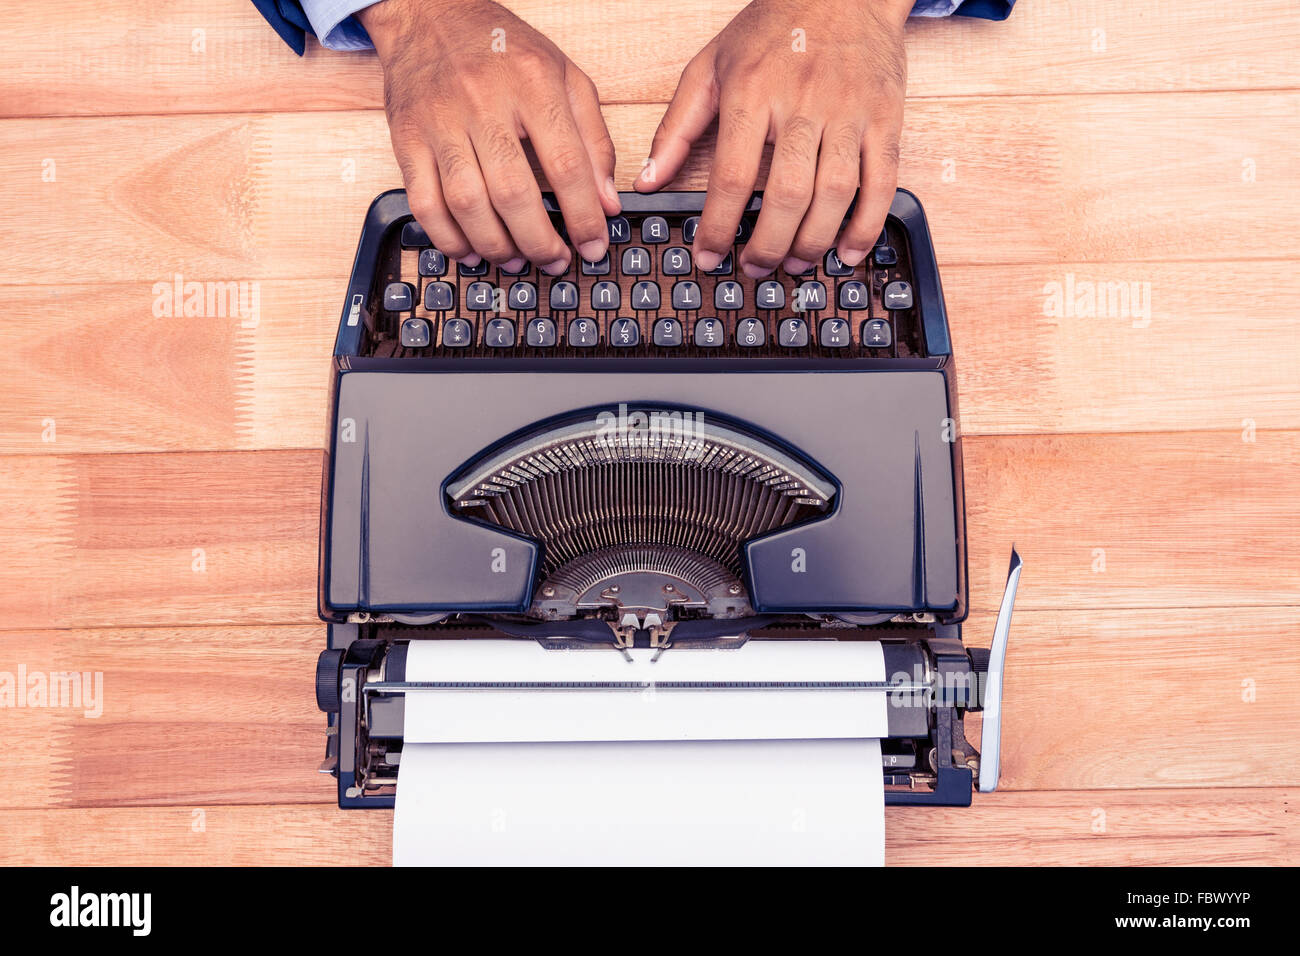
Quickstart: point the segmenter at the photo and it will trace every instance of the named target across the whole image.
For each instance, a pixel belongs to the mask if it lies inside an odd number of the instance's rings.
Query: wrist
[[[868,0],[866,11],[874,15],[880,20],[897,26],[901,28],[908,18],[915,4],[915,0]]]
[[[426,16],[435,15],[453,8],[466,6],[467,0],[376,0],[378,1],[358,11],[355,15],[370,37],[381,59],[400,42],[400,38],[408,31],[413,23]]]
[[[377,51],[382,53],[405,18],[404,14],[409,13],[404,0],[380,0],[355,12],[355,16],[369,36]]]

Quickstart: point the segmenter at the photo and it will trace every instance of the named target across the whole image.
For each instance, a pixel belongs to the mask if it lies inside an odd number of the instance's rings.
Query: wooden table
[[[1300,677],[1300,92],[1295,2],[1022,0],[1008,23],[920,22],[909,26],[910,86],[901,181],[925,202],[941,262],[959,367],[969,529],[973,641],[987,642],[1013,541],[1027,561],[1007,667],[1002,790],[962,810],[889,810],[890,863],[1276,863],[1297,861],[1294,689]],[[103,714],[54,707],[0,710],[0,861],[12,863],[385,863],[392,814],[338,811],[332,781],[317,774],[324,738],[310,677],[324,634],[313,609],[328,357],[363,213],[374,194],[401,183],[389,147],[375,59],[319,49],[296,59],[246,3],[229,0],[74,0],[43,7],[9,1],[0,8],[1,319],[7,365],[0,393],[0,672],[103,672]],[[619,154],[619,186],[629,185],[682,65],[742,4],[659,0],[665,33],[647,44],[638,4],[521,0],[510,6],[562,45],[599,85]],[[259,318],[159,316],[159,289],[183,281],[258,283]],[[1110,308],[1054,309],[1054,294],[1091,285]],[[708,165],[697,156],[681,185],[701,189]]]

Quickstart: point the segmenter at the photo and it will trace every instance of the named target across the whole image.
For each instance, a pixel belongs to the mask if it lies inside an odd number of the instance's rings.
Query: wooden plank
[[[0,778],[0,807],[185,806],[255,803],[334,803],[334,781],[315,772],[324,752],[324,718],[315,708],[311,676],[324,640],[324,625],[250,627],[177,627],[0,632],[0,671],[10,675],[78,672],[97,694],[65,705],[6,709],[6,742],[25,757],[22,772]],[[1289,737],[1277,731],[1291,719],[1291,689],[1300,678],[1300,650],[1293,639],[1293,608],[1017,612],[1006,673],[1001,785],[1004,790],[1093,790],[1300,785]],[[987,645],[994,625],[991,611],[973,615],[965,630],[968,644]],[[979,716],[970,717],[968,738],[979,747]]]
[[[1191,610],[1016,611],[1005,674],[1001,788],[1009,790],[1081,790],[1292,785],[1294,778],[1278,730],[1292,720],[1289,688],[1300,675],[1300,650],[1295,647],[1294,608],[1204,608]],[[964,631],[967,644],[988,645],[996,616],[989,612],[973,615]],[[974,715],[968,728],[969,739],[979,747],[980,715]]]
[[[382,104],[380,68],[372,55],[330,53],[311,42],[305,59],[297,59],[247,3],[175,0],[164,6],[141,0],[114,0],[111,17],[93,0],[68,0],[48,15],[15,7],[0,11],[0,29],[11,41],[0,53],[0,115],[12,116],[376,108]],[[1293,5],[1286,0],[1263,0],[1229,7],[1212,0],[1136,5],[1090,0],[1023,0],[1006,23],[913,21],[908,28],[910,94],[915,97],[1196,90],[1295,88],[1293,55],[1297,42]],[[685,63],[745,5],[744,0],[659,0],[653,24],[654,43],[645,42],[650,25],[637,5],[625,3],[575,4],[550,0],[514,0],[505,4],[559,45],[596,80],[605,103],[667,102]]]
[[[61,621],[66,625],[224,623],[256,621],[303,622],[314,619],[321,452],[193,454],[6,459],[0,474],[0,510],[13,517],[0,526],[0,550],[23,558],[0,566],[0,601],[12,626],[35,626]]]
[[[960,422],[966,435],[1132,431],[1300,429],[1300,340],[1286,311],[1300,298],[1300,269],[1296,263],[1224,262],[1217,267],[1233,281],[1206,284],[1204,267],[1196,263],[945,268],[943,279],[958,363]],[[0,286],[0,330],[13,365],[26,371],[6,384],[8,414],[0,425],[0,453],[54,454],[315,447],[324,442],[330,361],[343,280],[269,280],[259,283],[259,317],[248,325],[235,315],[194,318],[153,316],[153,292],[143,284],[117,283],[92,287]],[[1054,289],[1087,282],[1103,288],[1109,280],[1138,288],[1140,300],[1152,303],[1148,317],[1121,309],[1100,317],[1044,316]],[[26,312],[32,302],[43,302],[39,323]],[[1239,289],[1253,290],[1245,303]]]
[[[1294,821],[1294,791],[1262,788],[1221,791],[1189,790],[1146,792],[1059,792],[976,795],[972,808],[894,808],[886,812],[886,865],[974,865],[983,866],[1066,865],[1091,866],[1274,865],[1295,860],[1298,830]]]
[[[47,707],[5,705],[6,741],[34,760],[0,786],[0,806],[110,806],[152,804],[204,806],[220,803],[333,803],[334,784],[315,771],[324,756],[324,717],[316,708],[311,677],[324,636],[324,625],[290,627],[189,627],[0,633],[0,671],[12,678],[72,672],[82,675],[78,697],[46,698]]]
[[[943,265],[1163,261],[1203,262],[1212,251],[1243,259],[1285,259],[1300,247],[1300,221],[1278,214],[1300,189],[1300,159],[1292,145],[1300,133],[1300,92],[922,100],[908,115],[901,181],[924,201]],[[273,278],[326,279],[332,291],[349,271],[364,210],[376,193],[400,184],[382,114],[370,112],[0,121],[0,172],[10,184],[9,200],[0,218],[0,240],[11,253],[0,264],[0,285],[130,282],[142,284],[142,296],[179,274],[190,280],[224,282]],[[653,105],[627,105],[606,110],[619,153],[618,183],[631,184],[659,116]],[[691,158],[677,188],[703,188],[712,147],[707,142]]]
[[[1014,541],[1029,566],[1021,594],[1022,606],[1045,609],[1241,606],[1264,604],[1295,605],[1300,594],[1300,544],[1295,469],[1300,462],[1300,435],[1273,432],[1245,442],[1239,433],[985,438],[963,442],[964,453],[971,603],[975,609],[995,608],[1004,586],[1008,553]]]
[[[1020,605],[1040,609],[1300,605],[1300,556],[1294,474],[1300,465],[1300,432],[1259,432],[1252,443],[1228,432],[1040,437],[970,437],[964,440],[971,608],[996,609],[1013,541],[1030,565]],[[25,559],[0,566],[0,616],[8,627],[136,626],[249,622],[300,623],[314,620],[321,461],[320,451],[0,457],[0,509],[13,517],[0,528],[0,548]]]
[[[1296,790],[1262,788],[1219,791],[1192,790],[1095,794],[1066,792],[980,795],[972,808],[890,808],[886,813],[886,862],[890,865],[1280,865],[1293,862],[1298,846],[1293,818]],[[82,809],[26,808],[0,811],[0,863],[7,865],[187,865],[196,866],[317,865],[386,865],[391,859],[392,811],[341,811],[331,807],[253,806],[249,807]]]

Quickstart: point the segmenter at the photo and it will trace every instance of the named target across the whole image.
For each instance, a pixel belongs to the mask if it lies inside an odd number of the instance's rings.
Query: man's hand
[[[586,259],[600,259],[609,245],[605,216],[619,212],[619,201],[613,181],[614,148],[601,114],[596,86],[554,44],[498,4],[487,0],[383,0],[359,12],[384,68],[386,109],[394,151],[404,179],[412,211],[440,251],[473,265],[481,258],[516,269],[524,258],[552,274],[564,272],[571,256],[544,209],[541,194],[521,141],[529,139],[559,203],[570,239]]]
[[[718,136],[705,205],[694,241],[699,268],[712,269],[733,243],[740,218],[754,188],[765,142],[775,144],[761,212],[740,261],[746,274],[755,279],[768,274],[784,261],[787,273],[800,274],[832,246],[856,189],[862,188],[851,220],[836,249],[844,264],[855,266],[865,258],[880,232],[895,192],[906,73],[902,33],[913,0],[753,0],[688,65],[651,145],[651,156],[635,185],[638,191],[652,191],[671,181],[683,165],[691,145],[718,115]]]

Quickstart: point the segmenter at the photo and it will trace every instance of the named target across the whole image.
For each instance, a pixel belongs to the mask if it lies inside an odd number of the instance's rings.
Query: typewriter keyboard
[[[695,213],[629,213],[608,219],[610,252],[598,262],[585,262],[575,253],[566,274],[553,277],[528,264],[513,274],[485,262],[469,268],[441,253],[413,218],[399,223],[385,235],[368,307],[371,320],[361,354],[379,357],[501,358],[690,356],[907,358],[925,355],[905,233],[897,222],[888,222],[870,256],[855,268],[846,267],[831,250],[804,275],[789,275],[782,269],[763,279],[750,279],[737,265],[758,213],[746,213],[730,253],[715,270],[698,269],[691,246],[699,219]]]

